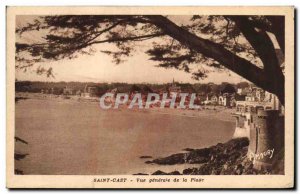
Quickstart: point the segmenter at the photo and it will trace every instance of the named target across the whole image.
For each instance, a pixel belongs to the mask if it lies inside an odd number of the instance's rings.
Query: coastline
[[[179,150],[191,147],[205,148],[219,142],[223,143],[230,139],[234,129],[228,126],[233,125],[234,119],[230,113],[234,109],[226,109],[223,107],[202,107],[201,110],[175,109],[168,108],[162,109],[154,107],[147,109],[139,109],[137,108],[129,109],[123,106],[119,109],[99,110],[97,99],[88,100],[68,99],[48,95],[36,94],[18,94],[17,92],[16,97],[19,101],[28,100],[28,102],[21,102],[20,105],[28,104],[35,104],[39,107],[50,107],[49,111],[54,114],[58,109],[60,114],[67,116],[68,118],[72,115],[78,117],[77,112],[71,111],[69,116],[65,111],[67,107],[84,112],[80,118],[83,116],[92,117],[93,119],[92,123],[100,122],[100,131],[107,128],[101,125],[108,125],[107,129],[115,129],[113,133],[115,137],[124,136],[126,131],[133,138],[138,137],[138,139],[127,139],[126,141],[138,142],[143,148],[134,148],[129,145],[125,146],[129,149],[139,150],[138,156],[130,157],[131,163],[127,166],[133,166],[124,172],[127,174],[135,174],[141,172],[145,172],[149,174],[154,173],[157,169],[168,172],[177,171],[181,173],[185,170],[191,168],[198,168],[200,164],[181,163],[170,165],[166,165],[154,164],[150,165],[144,163],[150,158],[137,158],[143,155],[151,155],[153,159],[175,153]],[[107,138],[99,135],[95,127],[90,128],[86,126],[79,130],[78,126],[84,125],[77,119],[74,124],[70,123],[70,126],[66,131],[70,132],[75,130],[83,136],[87,135],[91,130],[100,137],[94,138],[93,144],[97,145]],[[127,120],[123,117],[121,122],[125,122],[126,127],[121,130],[115,128],[122,123],[110,124],[111,120],[111,115],[120,115],[120,113],[130,119],[151,119],[151,121],[144,120],[137,123],[129,124]],[[30,140],[28,135],[26,138],[25,132],[30,128],[19,125],[17,132],[23,138],[30,141],[31,145],[38,149],[38,139],[34,139]],[[35,116],[46,115],[50,123],[44,130],[47,130],[48,127],[56,131],[59,127],[53,127],[54,123],[50,121],[55,114],[48,115],[43,109],[36,115],[34,110],[25,114],[29,115],[34,114]],[[206,132],[206,123],[211,123],[208,125],[215,125],[215,120],[223,124],[214,126],[215,130],[211,131],[208,137],[203,136]],[[72,132],[72,141],[68,143],[78,146],[73,140],[78,139],[78,134]],[[150,130],[148,135],[139,132],[144,126],[152,126],[144,130]],[[163,146],[162,151],[156,152],[153,143]],[[60,150],[59,144],[65,145],[64,141],[58,141],[56,148]],[[36,120],[34,122],[39,122],[40,127],[44,125],[42,121]],[[96,151],[96,147],[94,145],[91,149],[100,153],[101,150]],[[30,154],[28,159],[32,157],[34,153],[27,150]],[[172,145],[173,140],[177,142],[177,146]],[[190,130],[184,132],[180,132],[185,128]],[[223,125],[225,121],[227,127],[223,129]],[[149,134],[154,139],[149,141]],[[50,138],[49,143],[55,140]],[[157,122],[154,127],[152,122]],[[63,121],[60,125],[66,125]],[[87,129],[86,133],[81,129]],[[174,135],[170,136],[171,130]],[[83,120],[87,124],[88,120]],[[180,125],[178,125],[177,121],[180,121]],[[192,126],[187,128],[187,124]],[[188,150],[181,151],[187,153]],[[131,153],[128,149],[126,152]],[[220,131],[218,127],[222,127]],[[165,119],[160,120],[161,117]],[[205,123],[202,122],[204,118]],[[142,123],[146,122],[150,124]],[[190,124],[192,121],[193,125]]]

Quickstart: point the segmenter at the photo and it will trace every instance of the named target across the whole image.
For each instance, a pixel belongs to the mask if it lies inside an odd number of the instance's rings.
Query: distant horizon
[[[172,79],[170,82],[158,83],[140,82],[134,82],[130,83],[126,82],[103,82],[85,81],[41,81],[23,80],[15,80],[15,82],[33,82],[50,83],[87,83],[104,84],[117,84],[115,83],[124,84],[140,84],[159,85],[168,84],[172,83]],[[223,84],[221,83],[226,83],[234,85],[245,82],[249,84],[253,84],[251,82],[247,81],[247,80],[234,83],[233,82],[225,81],[219,83],[211,82],[196,83],[184,82],[183,81],[179,82],[175,80],[175,83],[184,84],[192,84],[190,85],[197,84],[208,84],[212,83],[218,85]]]
[[[207,77],[202,79],[198,80],[193,79],[191,74],[175,69],[165,69],[156,67],[154,65],[145,71],[136,73],[136,75],[133,73],[128,73],[128,68],[121,77],[120,75],[122,70],[126,69],[120,66],[124,64],[117,66],[121,69],[115,74],[115,71],[107,72],[109,71],[100,71],[104,68],[93,68],[94,72],[85,72],[89,70],[85,70],[82,74],[78,73],[74,74],[70,72],[66,72],[65,68],[59,69],[55,68],[53,69],[55,78],[44,75],[39,75],[33,71],[35,70],[25,72],[17,70],[15,74],[15,78],[20,81],[29,81],[52,82],[80,82],[115,83],[115,82],[122,83],[148,83],[153,84],[170,83],[174,78],[176,82],[183,83],[210,83],[210,82],[218,84],[224,82],[234,83],[245,82],[250,82],[232,72],[211,72],[207,73]],[[78,68],[78,71],[82,70],[83,66],[81,65],[73,68]],[[99,79],[96,74],[105,74],[99,76]],[[51,66],[46,65],[46,68]],[[136,67],[131,68],[136,70]],[[155,67],[157,70],[154,70]]]

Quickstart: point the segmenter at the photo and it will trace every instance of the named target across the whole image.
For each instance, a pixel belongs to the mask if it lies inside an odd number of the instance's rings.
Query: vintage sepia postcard
[[[294,7],[106,7],[7,7],[7,188],[200,188],[294,188]]]

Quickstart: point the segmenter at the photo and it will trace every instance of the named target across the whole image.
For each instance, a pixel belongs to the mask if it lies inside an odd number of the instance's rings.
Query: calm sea
[[[36,174],[93,175],[130,174],[144,172],[151,173],[159,169],[165,171],[181,170],[190,166],[188,165],[162,166],[145,164],[144,162],[150,159],[140,159],[140,156],[152,156],[153,158],[167,156],[171,154],[180,152],[185,148],[201,148],[227,141],[231,138],[234,132],[234,119],[227,121],[200,116],[198,117],[188,117],[184,115],[162,114],[151,111],[131,110],[126,109],[110,110],[100,110],[98,103],[87,103],[64,100],[59,101],[49,100],[30,99],[19,101],[16,105],[16,135],[30,143],[27,145],[17,142],[15,150],[19,153],[29,153],[23,160],[15,161],[15,167],[27,174]]]

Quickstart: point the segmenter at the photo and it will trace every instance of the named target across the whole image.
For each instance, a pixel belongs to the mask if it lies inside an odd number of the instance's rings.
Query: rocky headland
[[[159,158],[151,160],[146,161],[147,164],[171,165],[188,163],[186,164],[199,164],[199,168],[190,168],[184,169],[182,173],[177,171],[175,171],[168,173],[159,170],[151,174],[154,175],[246,175],[267,174],[271,174],[273,173],[265,169],[257,170],[253,168],[253,162],[247,158],[247,153],[249,144],[249,140],[246,138],[237,138],[229,141],[225,143],[220,143],[209,148],[197,149],[188,148],[184,149],[185,153],[179,153],[168,156],[163,158]]]

